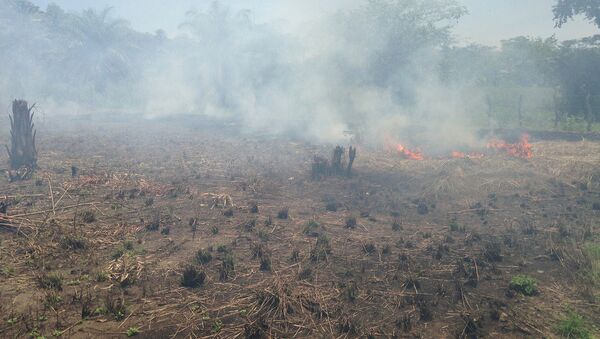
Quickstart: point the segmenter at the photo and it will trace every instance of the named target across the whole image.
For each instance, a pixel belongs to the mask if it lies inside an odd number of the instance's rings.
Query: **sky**
[[[460,43],[478,43],[496,46],[502,40],[521,35],[548,37],[554,35],[560,40],[579,38],[600,33],[600,29],[581,18],[568,23],[561,29],[554,29],[552,10],[555,0],[458,0],[469,9],[469,14],[461,20],[455,30]],[[36,0],[32,1],[45,10],[48,3],[54,3],[69,11],[79,11],[86,8],[96,8],[113,7],[115,17],[127,19],[136,30],[152,32],[162,29],[172,36],[176,35],[186,12],[191,9],[205,9],[213,0]],[[290,29],[294,29],[322,15],[332,13],[341,8],[347,8],[361,4],[361,0],[221,0],[223,4],[228,4],[235,8],[252,9],[258,22],[277,22]]]

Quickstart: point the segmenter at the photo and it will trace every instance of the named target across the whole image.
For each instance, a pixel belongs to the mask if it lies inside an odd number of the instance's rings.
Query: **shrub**
[[[528,296],[532,296],[538,293],[537,284],[536,279],[526,275],[518,275],[513,277],[510,283],[509,288],[524,295]]]

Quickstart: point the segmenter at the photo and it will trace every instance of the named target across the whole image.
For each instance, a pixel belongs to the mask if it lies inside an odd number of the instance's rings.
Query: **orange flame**
[[[408,159],[413,160],[424,160],[424,157],[421,151],[417,149],[418,150],[411,150],[407,148],[401,144],[396,144],[395,147],[396,152],[400,153]]]
[[[529,136],[525,134],[521,137],[520,142],[512,144],[506,142],[502,140],[497,139],[493,139],[488,142],[487,148],[506,152],[510,156],[522,158],[529,159],[533,157],[533,151],[532,146],[529,142]]]

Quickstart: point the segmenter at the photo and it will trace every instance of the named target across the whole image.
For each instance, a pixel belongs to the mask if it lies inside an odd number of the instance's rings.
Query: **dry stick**
[[[41,197],[46,195],[44,194],[32,194],[28,195],[8,195],[0,196],[0,199],[4,200],[18,198],[37,197]]]
[[[70,188],[70,187],[70,186],[66,188],[68,189],[65,189],[63,188],[64,191],[60,198],[59,198],[57,202],[56,200],[55,207],[57,207],[58,206],[64,197],[67,193]]]
[[[51,202],[52,206],[52,212],[55,216],[55,206],[52,187],[51,181],[49,175],[48,177],[48,181],[50,193]]]
[[[14,215],[9,216],[13,218],[24,217],[29,216],[42,214],[46,213],[53,212],[53,210],[46,210],[44,211],[34,212],[30,213],[15,215]],[[60,208],[58,209],[61,211],[84,206],[92,206],[96,204],[98,204],[98,202],[91,202],[93,203],[88,203],[73,205]]]

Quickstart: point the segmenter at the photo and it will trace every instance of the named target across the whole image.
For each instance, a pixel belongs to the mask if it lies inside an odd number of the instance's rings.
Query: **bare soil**
[[[359,147],[352,177],[311,180],[310,169],[314,155],[329,156],[333,145],[317,145],[271,136],[243,136],[212,125],[144,122],[135,125],[123,122],[89,124],[83,120],[59,128],[55,123],[38,123],[38,170],[32,180],[12,183],[0,178],[0,202],[7,203],[7,215],[0,214],[0,333],[1,337],[56,336],[79,338],[126,337],[128,331],[143,338],[186,337],[254,338],[278,337],[518,338],[558,337],[555,326],[569,309],[583,315],[593,325],[600,318],[597,287],[585,278],[584,244],[599,243],[600,195],[600,141],[532,141],[535,156],[528,161],[499,154],[478,159],[432,159],[412,162],[383,150]],[[508,288],[513,277],[524,274],[537,279],[538,293],[528,297]],[[190,267],[206,276],[196,288],[182,286],[182,272]],[[210,261],[196,259],[200,249],[210,254]],[[8,131],[1,130],[0,140],[8,140]],[[0,165],[9,163],[5,154],[0,155]]]

